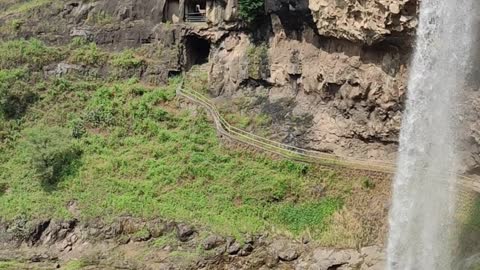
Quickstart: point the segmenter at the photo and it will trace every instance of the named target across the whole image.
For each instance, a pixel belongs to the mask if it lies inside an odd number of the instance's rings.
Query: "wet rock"
[[[177,224],[176,228],[177,230],[177,237],[180,241],[184,242],[188,241],[192,238],[193,238],[195,231],[194,227],[191,226],[186,224]]]

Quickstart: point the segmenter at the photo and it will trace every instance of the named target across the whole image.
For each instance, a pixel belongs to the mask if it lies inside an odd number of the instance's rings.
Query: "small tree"
[[[239,0],[239,14],[240,18],[248,24],[251,25],[265,13],[264,8],[264,0]]]
[[[50,186],[57,184],[60,179],[68,172],[73,162],[80,157],[81,152],[71,136],[70,130],[56,127],[37,127],[25,131],[26,137],[24,143],[25,152],[30,162],[31,167],[42,182],[42,184]]]

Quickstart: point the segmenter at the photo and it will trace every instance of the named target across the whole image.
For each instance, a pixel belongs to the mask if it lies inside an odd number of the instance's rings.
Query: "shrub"
[[[9,92],[4,95],[0,100],[0,106],[3,116],[8,119],[16,119],[22,117],[26,111],[29,105],[33,103],[37,100],[37,95],[31,91],[28,84],[24,82],[19,81],[15,82]]]
[[[101,11],[97,12],[91,12],[88,17],[86,21],[87,24],[92,25],[102,26],[112,24],[116,22],[116,19],[111,15],[104,11]]]
[[[242,20],[249,24],[252,24],[256,22],[263,14],[264,16],[264,0],[239,0],[239,15]]]
[[[29,105],[33,103],[37,99],[37,95],[31,90],[30,85],[22,81],[27,77],[25,69],[16,69],[14,70],[0,70],[0,115],[7,119],[20,118],[25,112]]]
[[[89,43],[78,48],[73,51],[70,58],[72,63],[91,66],[99,66],[105,63],[107,59],[107,55],[98,48],[95,43]]]
[[[9,188],[7,183],[1,183],[0,181],[0,196],[6,193],[8,189]]]
[[[129,50],[126,50],[121,53],[114,55],[111,61],[111,63],[114,67],[124,69],[131,69],[140,67],[144,63],[143,59],[138,58],[134,55],[133,51]]]
[[[115,119],[116,109],[117,105],[114,100],[116,88],[114,87],[100,87],[96,92],[91,100],[88,106],[86,115],[84,117],[85,122],[95,127],[104,127],[111,126],[115,124]]]
[[[26,137],[24,141],[24,152],[29,160],[31,167],[37,176],[44,185],[55,185],[64,175],[68,173],[70,168],[74,161],[80,157],[81,152],[76,144],[74,142],[70,130],[57,127],[39,127],[28,129],[25,132]]]
[[[45,65],[57,59],[61,55],[53,48],[47,47],[44,43],[36,39],[29,40],[17,40],[0,43],[0,68],[4,69],[13,68],[26,64],[35,69],[40,69]]]
[[[248,63],[248,73],[251,78],[258,80],[264,78],[262,77],[267,77],[268,69],[268,48],[266,44],[262,44],[258,46],[250,46],[247,51]]]
[[[366,177],[362,179],[362,185],[364,189],[374,189],[376,185],[374,181],[371,179],[367,177]]]

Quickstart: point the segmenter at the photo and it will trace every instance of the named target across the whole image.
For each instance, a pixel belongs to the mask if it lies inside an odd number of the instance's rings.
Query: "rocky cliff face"
[[[393,160],[399,132],[402,108],[406,90],[407,65],[411,49],[412,34],[417,22],[417,3],[413,1],[363,1],[361,5],[358,1],[267,1],[268,23],[269,30],[260,41],[251,39],[248,34],[240,32],[229,33],[218,45],[212,55],[211,72],[212,93],[218,96],[235,98],[248,97],[255,106],[248,108],[269,115],[273,120],[276,139],[307,148],[330,152],[344,156]]]

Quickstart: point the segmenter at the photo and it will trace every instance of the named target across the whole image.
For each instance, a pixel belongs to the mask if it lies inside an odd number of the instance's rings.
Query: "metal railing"
[[[243,143],[256,148],[282,156],[286,158],[298,161],[326,166],[340,166],[355,169],[375,172],[379,172],[393,175],[395,171],[396,167],[394,163],[375,160],[363,159],[356,159],[344,157],[312,150],[304,149],[274,141],[246,131],[231,125],[224,119],[214,104],[207,97],[196,91],[183,88],[183,80],[176,91],[178,96],[182,96],[193,102],[198,104],[205,108],[212,115],[216,129],[218,133],[235,141]],[[463,187],[476,192],[480,194],[480,178],[476,176],[457,175],[458,184]]]
[[[190,12],[185,14],[185,20],[188,22],[206,22],[206,17],[204,13],[194,12]]]

